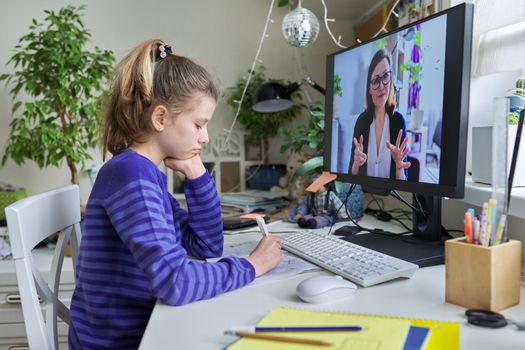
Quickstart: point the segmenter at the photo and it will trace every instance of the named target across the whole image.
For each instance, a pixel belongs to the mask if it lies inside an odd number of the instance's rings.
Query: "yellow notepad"
[[[347,326],[356,325],[364,327],[363,331],[349,332],[334,332],[268,333],[282,336],[325,340],[331,342],[333,346],[317,346],[287,343],[263,340],[244,338],[227,348],[228,350],[253,349],[277,350],[320,349],[387,350],[397,350],[402,349],[406,336],[410,327],[410,322],[406,320],[390,318],[382,318],[373,316],[303,310],[283,307],[272,309],[257,325],[262,327],[267,326]]]
[[[288,333],[279,333],[279,335],[292,336],[313,339],[321,339],[335,343],[330,347],[314,347],[316,348],[344,350],[343,349],[361,350],[372,349],[403,349],[404,342],[410,325],[430,328],[431,330],[429,338],[426,343],[425,350],[458,350],[460,346],[460,322],[452,322],[407,318],[392,316],[345,313],[304,310],[286,307],[273,308],[257,326],[320,326],[357,325],[365,327],[364,331],[357,332],[325,333],[320,332]],[[314,346],[248,339],[244,338],[230,346],[227,350],[256,349],[308,349],[312,350]]]

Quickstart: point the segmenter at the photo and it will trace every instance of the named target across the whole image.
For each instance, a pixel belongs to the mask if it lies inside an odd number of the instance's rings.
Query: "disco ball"
[[[296,47],[305,47],[315,41],[319,33],[319,22],[314,13],[307,9],[299,7],[288,13],[284,18],[282,24],[282,31],[283,35],[289,44]]]

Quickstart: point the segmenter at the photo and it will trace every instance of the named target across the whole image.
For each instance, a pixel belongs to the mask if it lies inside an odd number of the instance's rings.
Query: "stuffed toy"
[[[327,190],[325,186],[321,191],[314,193],[307,193],[300,198],[297,206],[292,208],[286,215],[286,220],[290,222],[295,222],[302,228],[308,228],[313,229],[320,228],[331,225],[336,219],[347,219],[346,209],[341,200],[333,190]]]
[[[293,202],[297,201],[304,195],[304,190],[308,184],[308,180],[301,177],[297,178],[293,183],[290,180],[294,173],[299,168],[303,161],[300,155],[296,153],[291,153],[287,161],[286,167],[287,171],[286,174],[281,177],[278,182],[279,186],[274,186],[269,190],[273,192],[288,191],[288,199]]]

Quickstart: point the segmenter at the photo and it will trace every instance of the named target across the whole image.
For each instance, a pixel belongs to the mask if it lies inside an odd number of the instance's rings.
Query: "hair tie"
[[[157,54],[156,61],[160,60],[166,57],[167,55],[172,53],[172,49],[170,45],[159,45],[157,52]]]

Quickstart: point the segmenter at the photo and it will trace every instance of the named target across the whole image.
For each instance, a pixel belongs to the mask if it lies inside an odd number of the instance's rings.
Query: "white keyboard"
[[[418,265],[348,242],[336,237],[317,232],[307,231],[302,231],[281,236],[282,248],[306,260],[362,286],[366,287],[401,277],[410,278],[418,268]]]

